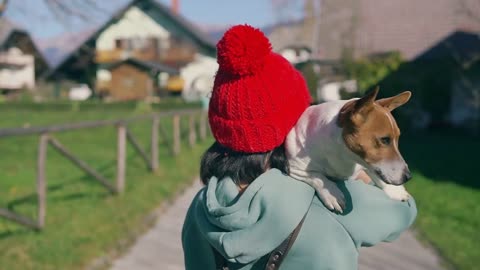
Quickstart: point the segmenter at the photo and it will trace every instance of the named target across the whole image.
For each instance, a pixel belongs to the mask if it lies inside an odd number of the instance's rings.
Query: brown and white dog
[[[407,102],[411,96],[411,92],[407,91],[396,96],[375,101],[378,92],[378,88],[359,99],[344,100],[329,102],[309,107],[302,115],[296,125],[289,133],[286,140],[286,150],[290,165],[290,173],[292,177],[305,182],[315,188],[318,195],[328,209],[342,212],[345,207],[345,196],[333,181],[340,179],[354,179],[363,169],[377,186],[382,189],[390,198],[398,200],[407,200],[410,196],[403,186],[411,177],[409,169],[398,148],[398,142],[400,131],[392,115],[391,111]]]

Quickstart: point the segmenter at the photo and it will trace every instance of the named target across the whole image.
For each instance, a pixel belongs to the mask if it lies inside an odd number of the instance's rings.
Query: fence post
[[[126,160],[126,127],[124,124],[120,124],[117,128],[117,169],[116,188],[118,193],[122,193],[124,191],[125,185]]]
[[[158,147],[159,135],[159,117],[157,116],[156,115],[153,119],[151,135],[151,169],[152,171],[156,171],[158,169],[159,165]]]
[[[45,226],[46,206],[46,189],[45,168],[46,158],[48,142],[48,134],[42,134],[39,140],[37,162],[37,179],[38,210],[37,208],[38,214],[38,228],[41,229]]]
[[[196,131],[195,120],[195,116],[193,113],[189,115],[189,143],[190,147],[193,147],[195,145],[196,139]]]
[[[88,174],[92,176],[111,192],[113,193],[117,193],[116,187],[112,185],[109,181],[94,169],[90,167],[87,163],[76,157],[70,152],[55,138],[50,136],[48,141],[52,147],[56,150],[64,157],[70,161]]]
[[[202,112],[200,116],[200,128],[199,133],[201,140],[205,140],[207,136],[207,117],[206,113]]]
[[[174,155],[178,155],[180,152],[180,136],[181,138],[180,129],[180,115],[174,115],[173,118],[173,153]]]

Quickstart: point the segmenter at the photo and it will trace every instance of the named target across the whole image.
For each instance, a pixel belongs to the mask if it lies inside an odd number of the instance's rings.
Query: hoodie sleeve
[[[194,210],[198,201],[199,193],[195,198],[192,203],[187,213],[183,227],[182,232],[182,245],[184,253],[184,257],[185,267],[186,270],[195,270],[216,269],[214,257],[211,247],[205,238],[203,234],[201,234],[195,221],[195,217]]]
[[[399,237],[400,234],[411,226],[415,219],[417,212],[415,202],[412,197],[406,202],[397,201],[390,198],[380,189],[375,186],[365,184],[360,181],[345,181],[338,184],[346,196],[347,202],[347,208],[342,215],[332,213],[349,233],[357,247],[364,246],[371,246],[383,241],[392,241]]]

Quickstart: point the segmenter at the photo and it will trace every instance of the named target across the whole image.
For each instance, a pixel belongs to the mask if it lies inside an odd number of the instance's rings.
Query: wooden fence
[[[166,142],[168,136],[160,121],[161,118],[172,117],[172,125],[173,141],[167,143],[170,147],[172,156],[179,154],[181,149],[181,130],[180,121],[181,117],[188,117],[188,144],[193,147],[197,140],[197,132],[201,140],[207,138],[208,124],[206,113],[201,110],[182,110],[180,111],[169,111],[122,119],[83,122],[61,125],[54,125],[23,128],[16,128],[0,129],[0,138],[33,135],[39,136],[36,172],[37,214],[37,220],[16,213],[4,208],[0,208],[0,216],[33,229],[40,230],[44,227],[47,209],[46,205],[47,189],[47,181],[45,173],[47,146],[49,145],[72,163],[94,178],[100,184],[113,194],[120,194],[124,192],[126,167],[126,152],[127,142],[129,142],[146,163],[149,170],[154,171],[159,168],[159,155],[158,151],[159,137],[163,137]],[[76,156],[53,135],[57,133],[85,129],[89,129],[112,126],[117,129],[117,152],[116,179],[112,182],[85,162]],[[150,154],[145,150],[128,128],[128,124],[141,120],[148,121],[152,123],[150,146]]]

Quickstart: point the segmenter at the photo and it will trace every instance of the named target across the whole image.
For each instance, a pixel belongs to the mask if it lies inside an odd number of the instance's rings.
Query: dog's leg
[[[290,171],[291,175],[298,180],[305,182],[311,186],[315,189],[317,194],[326,207],[330,210],[335,211],[333,210],[343,213],[343,209],[346,207],[345,198],[343,192],[339,189],[335,183],[324,176],[320,176],[316,173],[315,176],[307,175],[296,175],[294,171]]]
[[[330,180],[325,177],[325,179],[312,179],[313,183],[313,187],[315,188],[318,195],[327,208],[331,210],[335,210],[343,214],[343,211],[346,207],[345,197],[343,193],[334,182]]]
[[[412,196],[408,193],[403,185],[399,185],[399,186],[387,184],[374,174],[366,170],[367,173],[378,187],[384,191],[387,195],[389,197],[392,199],[402,201],[406,201]]]

